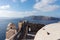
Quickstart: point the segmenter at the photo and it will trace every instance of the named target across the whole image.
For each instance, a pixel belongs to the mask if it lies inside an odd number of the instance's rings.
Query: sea
[[[2,19],[1,17],[0,22],[0,40],[5,40],[6,36],[6,31],[7,25],[11,22],[15,24],[17,29],[18,25],[18,22],[22,20],[18,18],[16,19]],[[38,20],[28,20],[31,22],[36,23],[34,22],[39,23],[43,23],[45,24],[48,23],[46,24],[53,23],[59,22],[59,20],[54,20],[48,21],[42,20],[36,21]]]

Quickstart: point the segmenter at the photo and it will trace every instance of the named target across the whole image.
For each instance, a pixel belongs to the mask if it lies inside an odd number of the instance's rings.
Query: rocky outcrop
[[[14,23],[10,23],[8,24],[7,31],[6,31],[6,39],[9,39],[12,35],[16,34],[12,39],[14,39],[14,40],[19,40],[19,39],[22,40],[22,39],[25,39],[28,33],[35,33],[36,34],[37,31],[43,27],[43,26],[46,26],[44,24],[37,24],[36,23],[34,24],[34,23],[30,23],[28,21],[22,21],[18,23],[18,30],[16,30],[16,27]],[[30,28],[30,31],[29,31],[29,28]],[[17,34],[16,33],[17,33]]]
[[[6,35],[6,39],[8,39],[13,35],[17,33],[16,27],[15,24],[11,23],[9,23],[7,28]]]

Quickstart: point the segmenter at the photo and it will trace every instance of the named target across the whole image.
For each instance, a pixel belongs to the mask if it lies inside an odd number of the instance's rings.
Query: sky
[[[60,0],[0,0],[0,17],[4,17],[15,18],[23,18],[24,17],[36,15],[37,16],[46,16],[55,17],[59,17],[60,19]]]

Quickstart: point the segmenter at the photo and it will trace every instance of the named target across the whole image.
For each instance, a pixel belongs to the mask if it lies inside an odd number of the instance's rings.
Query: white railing
[[[29,36],[33,36],[34,37],[36,35],[32,34],[26,34]]]

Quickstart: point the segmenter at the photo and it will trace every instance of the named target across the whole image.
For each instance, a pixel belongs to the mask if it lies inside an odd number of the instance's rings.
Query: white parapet
[[[60,23],[52,23],[54,24],[50,24],[45,26],[37,32],[36,36],[35,36],[34,40],[60,40]]]

